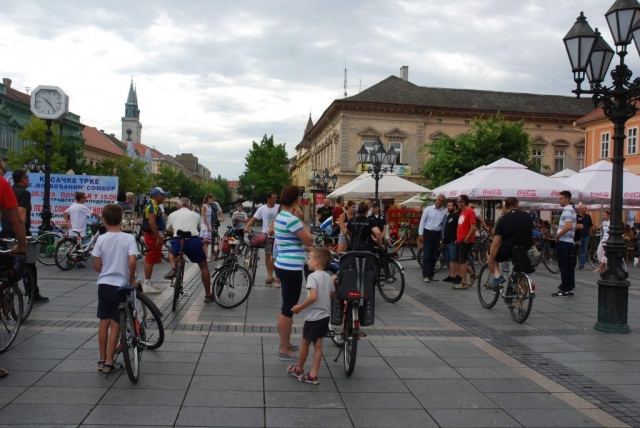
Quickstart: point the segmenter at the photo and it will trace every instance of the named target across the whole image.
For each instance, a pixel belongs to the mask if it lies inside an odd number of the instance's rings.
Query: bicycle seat
[[[340,263],[339,276],[336,285],[338,285],[337,290],[338,297],[343,300],[358,300],[362,297],[366,300],[374,299],[374,287],[377,274],[376,257],[373,253],[364,251],[355,251],[344,254],[340,259]]]
[[[129,292],[134,290],[134,287],[130,284],[126,284],[119,287],[118,286],[118,291],[129,291]]]
[[[121,302],[126,302],[127,298],[128,295],[133,292],[134,288],[131,284],[126,284],[121,286],[117,288],[117,293]]]
[[[184,238],[189,238],[192,236],[191,232],[187,231],[177,230],[176,232],[176,236]]]

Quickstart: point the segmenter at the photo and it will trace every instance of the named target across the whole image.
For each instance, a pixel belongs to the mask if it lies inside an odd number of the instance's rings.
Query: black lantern
[[[626,51],[626,46],[631,42],[632,36],[631,29],[637,21],[640,16],[640,8],[637,0],[616,0],[609,10],[605,15],[616,46],[621,47],[623,51]]]
[[[24,164],[24,168],[23,169],[30,172],[37,172],[41,170],[42,166],[39,162],[39,158],[35,157],[29,162]]]
[[[563,39],[572,67],[574,75],[574,80],[578,85],[583,81],[590,58],[593,47],[597,39],[597,34],[590,28],[582,11],[571,29]]]
[[[364,146],[364,142],[358,153],[358,157],[360,161],[362,172],[367,171],[375,179],[375,201],[379,201],[379,181],[383,176],[383,174],[393,172],[393,166],[395,163],[397,156],[396,151],[391,147],[388,152],[384,150],[384,145],[378,137],[372,145],[372,151],[370,155],[366,148]],[[366,159],[369,158],[370,162],[368,169],[365,169]],[[384,165],[386,160],[388,165]]]
[[[597,39],[592,52],[591,59],[588,65],[586,72],[589,83],[600,83],[606,78],[606,74],[608,70],[615,53],[615,52],[606,42],[602,37],[597,28],[596,28],[595,32],[598,38]]]
[[[358,158],[361,165],[367,164],[369,161],[369,151],[365,148],[363,143],[361,148],[357,153]]]

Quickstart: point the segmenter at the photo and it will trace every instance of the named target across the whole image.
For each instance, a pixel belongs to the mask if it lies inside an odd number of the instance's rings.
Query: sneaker
[[[571,290],[567,291],[567,294],[570,296],[574,296],[574,290]]]
[[[580,271],[584,271],[588,270],[583,266],[580,266],[579,269]]]
[[[34,298],[34,302],[42,303],[50,301],[48,297],[45,297],[40,294],[39,294]]]
[[[293,361],[297,362],[298,361],[298,357],[299,356],[295,355],[292,356],[285,353],[280,353],[279,351],[278,359],[282,361]]]
[[[168,272],[168,273],[164,275],[164,279],[168,279],[169,280],[174,278],[176,274],[176,271],[172,269],[172,270]]]
[[[462,281],[462,279],[460,275],[458,275],[453,279],[452,283],[455,284],[460,284]]]
[[[430,278],[426,277],[424,277],[423,280],[424,283],[429,283],[431,282]]]
[[[142,254],[138,253],[136,256],[136,260],[139,260],[143,258]]]
[[[457,284],[452,287],[453,289],[460,290],[468,289],[468,285],[463,283],[459,283],[461,284]]]
[[[181,292],[184,298],[185,297],[189,297],[189,290],[185,288],[182,288]]]
[[[501,275],[497,278],[494,278],[493,282],[491,284],[491,288],[494,289],[495,289],[506,281],[506,280],[503,275]]]
[[[87,267],[83,264],[79,263],[76,265],[76,269],[83,269]]]
[[[431,281],[439,281],[433,277],[432,277],[427,278]]]
[[[552,297],[568,297],[572,295],[570,294],[569,293],[569,292],[558,291],[557,293],[552,293]]]
[[[149,285],[145,285],[144,290],[144,294],[160,294],[162,291],[159,289],[150,284]]]
[[[446,282],[452,282],[456,279],[451,277],[452,276],[447,276],[446,278],[441,281]]]
[[[472,286],[477,278],[477,274],[472,274],[471,276],[470,274],[469,286]]]

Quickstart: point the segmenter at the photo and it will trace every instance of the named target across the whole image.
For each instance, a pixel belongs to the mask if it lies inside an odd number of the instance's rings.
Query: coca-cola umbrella
[[[421,193],[431,192],[430,190],[403,178],[394,173],[385,173],[379,181],[379,188],[378,193],[380,198],[404,198]],[[328,196],[330,198],[335,198],[342,195],[345,199],[352,199],[356,200],[360,199],[373,198],[375,191],[375,181],[371,175],[365,172],[346,185],[337,189]]]
[[[503,199],[507,197],[515,197],[523,201],[542,201],[557,200],[560,191],[567,190],[577,192],[576,188],[558,179],[552,179],[528,169],[519,163],[504,158],[472,171],[466,175],[433,190],[434,195],[443,194],[448,198],[454,198],[465,193],[471,200],[490,200]]]
[[[607,161],[602,160],[581,170],[575,175],[557,180],[568,186],[576,188],[579,193],[574,195],[573,199],[578,199],[584,203],[610,203],[611,198],[612,180],[612,174],[613,164]],[[630,206],[640,206],[640,177],[630,172],[625,168],[623,171],[623,204]]]

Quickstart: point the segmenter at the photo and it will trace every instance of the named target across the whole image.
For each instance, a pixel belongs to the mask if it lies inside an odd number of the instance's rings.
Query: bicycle
[[[26,259],[25,255],[15,255],[11,254],[11,249],[0,250],[0,354],[7,351],[17,336],[23,319],[23,299],[17,283],[22,277]]]
[[[551,247],[550,240],[548,239],[540,239],[536,244],[536,246],[540,252],[542,261],[545,266],[550,273],[557,274],[560,272],[557,255],[555,249]]]
[[[472,252],[474,259],[482,265],[486,264],[491,245],[493,239],[491,235],[486,230],[482,229],[480,231],[480,238],[473,244]]]
[[[245,259],[245,267],[250,271],[252,281],[255,285],[255,279],[257,271],[257,267],[259,258],[259,251],[261,247],[251,245],[251,241],[254,236],[254,232],[250,232],[248,236],[249,244],[243,241],[240,241],[239,253],[243,255]]]
[[[118,309],[118,314],[120,333],[120,342],[117,348],[114,360],[114,366],[119,354],[123,354],[124,363],[127,374],[131,382],[135,384],[138,381],[140,372],[139,368],[140,364],[141,352],[145,349],[147,345],[141,334],[143,328],[139,321],[136,289],[132,285],[128,284],[118,288],[118,292],[121,302]]]
[[[514,247],[512,255],[512,261],[503,263],[509,265],[503,272],[509,271],[506,283],[494,288],[491,285],[494,278],[493,272],[485,265],[481,270],[479,276],[479,284],[477,288],[478,296],[480,302],[483,307],[491,310],[501,295],[505,303],[509,308],[513,320],[519,323],[523,323],[530,315],[535,294],[535,284],[533,284],[529,274],[534,272],[539,260],[532,263],[527,254],[527,250],[518,247]]]
[[[182,295],[188,296],[188,291],[184,289],[183,281],[186,261],[183,250],[185,239],[201,239],[198,237],[193,237],[190,232],[179,230],[176,233],[177,238],[172,239],[180,239],[180,247],[179,252],[175,259],[175,273],[172,278],[171,285],[174,288],[172,304],[172,311],[176,310],[178,300],[179,300]]]
[[[44,265],[49,266],[55,265],[55,251],[58,243],[62,238],[68,237],[68,233],[56,225],[53,230],[44,232],[37,236],[36,241],[40,242],[40,246],[37,260]]]
[[[34,304],[36,287],[35,286],[37,279],[35,267],[30,266],[31,261],[35,262],[38,252],[39,242],[32,237],[27,237],[27,255],[25,259],[25,265],[23,269],[21,278],[16,283],[21,293],[23,303],[22,322],[27,320],[32,310]],[[5,249],[11,249],[17,242],[17,240],[10,238],[6,238],[2,240]]]
[[[223,262],[213,273],[211,283],[215,302],[223,308],[228,309],[234,308],[242,304],[248,298],[253,286],[252,275],[246,267],[242,266],[239,262],[239,253],[238,249],[240,241],[233,237],[230,229],[222,239],[220,250],[224,255]]]
[[[389,245],[390,252],[399,254],[396,260],[401,261],[406,261],[417,260],[421,268],[423,264],[423,248],[418,248],[416,242],[413,236],[413,232],[417,230],[417,229],[404,224],[399,229],[399,233],[400,237]],[[411,253],[411,257],[404,257],[404,252],[407,247]]]
[[[87,237],[83,239],[79,235],[82,231],[78,229],[71,230],[79,236],[62,238],[56,246],[55,255],[55,263],[60,270],[67,271],[75,267],[78,262],[88,260],[100,234],[105,232],[102,222],[97,222],[90,225],[92,233],[91,239]]]
[[[404,270],[402,266],[396,258],[398,254],[388,252],[384,249],[376,253],[376,265],[377,273],[375,282],[379,292],[383,299],[390,303],[395,303],[400,300],[404,292],[405,286]]]

